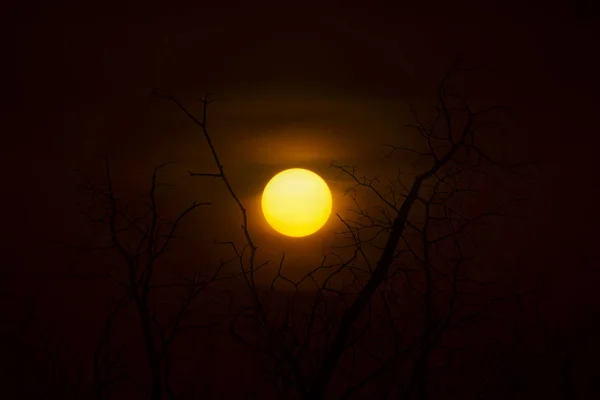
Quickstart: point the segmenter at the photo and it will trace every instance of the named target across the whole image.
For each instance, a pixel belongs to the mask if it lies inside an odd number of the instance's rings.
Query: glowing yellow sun
[[[297,237],[307,236],[316,232],[327,222],[332,210],[332,198],[331,193],[326,183],[318,174],[305,169],[295,168],[282,171],[273,177],[265,187],[262,197],[262,207],[263,213],[269,225],[278,232],[286,236]]]

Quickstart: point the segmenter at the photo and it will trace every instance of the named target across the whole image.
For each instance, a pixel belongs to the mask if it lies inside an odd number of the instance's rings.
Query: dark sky
[[[209,110],[209,128],[226,169],[250,210],[258,211],[256,200],[269,178],[280,169],[299,166],[314,169],[330,181],[335,174],[327,167],[332,160],[351,163],[374,172],[384,143],[408,140],[401,126],[409,121],[408,104],[425,107],[446,69],[459,52],[467,65],[482,66],[461,83],[476,104],[502,103],[513,108],[505,130],[489,145],[512,158],[536,162],[541,167],[532,179],[538,183],[526,193],[531,201],[519,211],[529,217],[518,226],[508,223],[496,232],[492,242],[505,247],[506,255],[547,270],[559,303],[571,308],[595,300],[598,234],[596,156],[599,64],[594,37],[598,37],[598,12],[587,2],[539,3],[525,7],[523,2],[418,2],[406,7],[347,5],[335,8],[256,5],[234,8],[216,7],[208,2],[106,2],[98,3],[58,1],[5,5],[3,29],[4,98],[1,151],[4,219],[2,245],[10,276],[20,288],[25,278],[64,267],[62,253],[45,243],[56,237],[73,236],[78,226],[71,216],[75,199],[73,167],[96,172],[101,166],[100,154],[111,156],[124,193],[146,188],[152,166],[165,161],[179,161],[165,177],[178,183],[172,202],[182,205],[195,198],[218,203],[209,215],[197,219],[216,227],[210,234],[226,235],[237,228],[236,215],[218,184],[191,182],[184,176],[187,168],[201,170],[212,165],[198,130],[171,103],[148,97],[152,87],[176,96],[199,112],[197,99],[210,92],[215,100]],[[257,211],[251,221],[260,245],[276,254],[286,249],[294,257],[320,255],[335,225],[301,243],[285,241],[269,232]],[[337,211],[342,212],[346,203],[340,197],[343,183],[332,183]],[[200,232],[200,239],[210,239],[209,233]]]

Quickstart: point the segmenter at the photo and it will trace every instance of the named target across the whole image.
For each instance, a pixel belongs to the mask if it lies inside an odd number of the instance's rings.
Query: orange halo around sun
[[[282,171],[273,177],[265,187],[262,197],[262,209],[266,220],[273,229],[284,235],[292,237],[303,237],[313,234],[323,227],[329,218],[332,210],[332,197],[329,188],[324,180],[317,174],[306,169],[294,168]]]

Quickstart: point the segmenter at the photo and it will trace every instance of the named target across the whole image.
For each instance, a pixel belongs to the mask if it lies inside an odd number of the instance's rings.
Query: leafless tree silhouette
[[[208,100],[203,99],[203,116],[199,120],[177,99],[154,90],[153,94],[173,102],[199,127],[212,153],[216,168],[215,172],[189,172],[190,176],[221,179],[240,210],[245,241],[241,244],[227,242],[237,257],[253,306],[246,315],[255,321],[255,333],[249,336],[236,330],[236,319],[231,320],[231,332],[238,340],[257,354],[281,398],[315,399],[366,395],[365,389],[371,384],[371,395],[426,399],[433,365],[441,357],[450,360],[462,347],[452,347],[452,333],[491,312],[500,304],[511,301],[522,294],[512,290],[512,281],[485,282],[468,276],[470,259],[463,249],[471,227],[488,217],[505,215],[503,209],[471,216],[462,204],[466,195],[476,194],[475,177],[493,168],[513,174],[520,165],[507,164],[490,156],[476,142],[486,124],[485,118],[506,110],[500,105],[473,111],[464,99],[450,89],[449,80],[458,70],[458,59],[448,71],[437,91],[438,103],[431,118],[423,122],[414,111],[414,123],[406,126],[419,134],[425,144],[423,149],[390,145],[388,157],[399,151],[417,156],[411,183],[405,183],[402,170],[385,186],[377,180],[358,176],[354,167],[338,164],[331,165],[356,184],[349,191],[355,204],[354,219],[338,218],[347,231],[346,244],[338,247],[339,252],[324,257],[321,263],[299,280],[294,281],[286,277],[283,271],[285,257],[283,253],[271,283],[273,293],[278,282],[284,282],[294,289],[292,299],[281,299],[279,309],[268,306],[257,287],[254,274],[263,264],[257,265],[257,247],[248,227],[246,210],[229,181],[209,134],[206,121]],[[365,190],[380,203],[367,209],[358,201],[357,192]],[[295,301],[301,287],[315,294],[308,307]],[[491,286],[508,287],[504,297],[490,290]],[[438,369],[449,368],[446,360]]]
[[[33,331],[41,346],[33,350],[47,382],[35,388],[40,397],[110,399],[119,397],[121,381],[136,381],[126,365],[130,343],[119,339],[130,331],[122,327],[133,324],[148,371],[149,381],[137,382],[140,398],[169,399],[225,398],[207,377],[203,354],[191,351],[192,365],[184,365],[175,355],[187,332],[202,338],[225,336],[226,347],[241,349],[238,360],[258,384],[247,388],[230,376],[238,390],[251,398],[310,399],[398,398],[421,400],[439,398],[517,398],[532,385],[531,370],[540,363],[552,368],[553,390],[563,398],[578,398],[573,355],[560,345],[541,314],[537,287],[521,282],[517,272],[490,265],[490,257],[479,257],[476,246],[489,239],[483,225],[494,219],[514,218],[511,205],[524,199],[510,197],[482,207],[485,182],[497,178],[506,180],[521,176],[524,164],[512,164],[492,155],[483,143],[487,128],[509,110],[501,105],[475,109],[452,86],[453,77],[465,71],[457,58],[435,91],[435,106],[428,110],[412,110],[412,120],[398,136],[398,143],[384,145],[383,174],[365,177],[359,167],[333,162],[330,166],[345,185],[351,208],[334,216],[340,228],[333,249],[299,278],[286,273],[286,253],[277,260],[263,260],[258,241],[252,234],[246,206],[236,191],[212,141],[207,122],[209,99],[204,97],[199,118],[175,97],[153,90],[151,95],[171,102],[196,124],[214,160],[214,170],[187,172],[194,185],[204,179],[219,180],[239,211],[241,239],[220,238],[212,245],[230,255],[218,263],[184,270],[164,256],[175,249],[181,225],[196,211],[211,204],[197,201],[169,217],[159,198],[164,185],[158,178],[170,162],[154,168],[143,202],[135,202],[119,190],[110,161],[105,157],[101,184],[82,176],[81,191],[89,201],[84,212],[89,224],[97,228],[91,240],[60,243],[84,255],[106,254],[108,262],[96,272],[77,264],[71,275],[78,279],[101,279],[115,289],[101,318],[98,335],[90,340],[89,383],[84,379],[83,368],[74,375],[67,368],[69,345],[53,338],[42,328]],[[198,371],[186,384],[178,377],[181,369],[193,370],[199,364]],[[420,144],[405,144],[411,133]],[[538,341],[538,350],[529,350],[527,343]]]
[[[109,160],[105,157],[105,182],[99,185],[86,178],[80,188],[97,201],[89,207],[92,211],[87,214],[88,219],[100,227],[93,244],[64,244],[69,247],[85,252],[112,252],[118,255],[119,260],[100,273],[93,274],[76,272],[77,276],[92,278],[106,278],[122,288],[120,297],[114,299],[108,312],[102,332],[93,355],[93,370],[94,394],[97,399],[110,398],[111,371],[120,358],[122,347],[116,350],[111,348],[111,338],[113,334],[114,322],[120,312],[129,305],[133,306],[139,318],[145,353],[151,376],[151,399],[163,399],[165,394],[171,398],[177,398],[170,383],[170,368],[169,349],[178,332],[189,328],[194,329],[200,328],[184,322],[195,299],[211,284],[229,277],[221,273],[229,261],[222,262],[212,270],[196,269],[189,274],[171,270],[170,275],[176,281],[167,282],[155,279],[161,258],[169,249],[183,220],[195,210],[211,203],[195,201],[172,219],[163,218],[157,199],[157,192],[162,185],[158,180],[158,174],[170,163],[162,164],[154,169],[146,202],[138,208],[119,197],[114,187]],[[164,292],[170,290],[180,294],[176,303]],[[170,306],[165,312],[160,300],[169,302]]]

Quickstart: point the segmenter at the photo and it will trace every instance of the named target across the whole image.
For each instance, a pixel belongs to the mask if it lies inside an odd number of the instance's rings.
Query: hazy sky
[[[524,9],[521,2],[472,2],[460,8],[457,2],[383,9],[357,7],[304,9],[263,7],[227,9],[189,4],[155,6],[147,3],[103,2],[94,8],[77,1],[19,5],[8,8],[8,73],[4,73],[7,104],[4,109],[2,165],[6,219],[2,237],[17,275],[29,269],[52,269],[53,260],[40,266],[40,253],[27,250],[39,239],[73,233],[70,221],[74,177],[70,169],[98,170],[102,153],[111,156],[125,192],[146,187],[152,166],[163,161],[180,161],[166,176],[181,185],[174,192],[181,204],[195,196],[219,204],[208,218],[223,222],[217,229],[224,234],[237,228],[236,218],[221,201],[222,186],[192,182],[183,175],[187,168],[209,168],[211,163],[198,129],[170,103],[148,96],[153,87],[178,97],[193,109],[200,111],[196,100],[211,92],[215,101],[210,107],[209,128],[231,179],[251,209],[268,179],[280,169],[299,166],[313,169],[329,180],[335,176],[328,166],[333,159],[372,170],[382,153],[380,144],[410,140],[401,127],[409,121],[408,104],[426,107],[439,80],[458,52],[464,56],[467,64],[484,67],[458,83],[478,104],[502,103],[514,108],[505,130],[491,146],[540,163],[542,172],[526,213],[531,217],[520,230],[515,250],[555,269],[565,285],[585,286],[586,279],[565,279],[561,271],[566,262],[579,275],[578,258],[592,257],[588,250],[598,229],[594,203],[598,181],[594,169],[598,68],[590,40],[598,19],[567,2]],[[300,246],[287,244],[268,231],[257,212],[253,222],[262,246],[304,253],[317,250],[323,236],[310,239]],[[510,226],[495,238],[500,243],[512,242]],[[343,185],[333,185],[338,197]],[[337,211],[346,203],[336,202]]]

